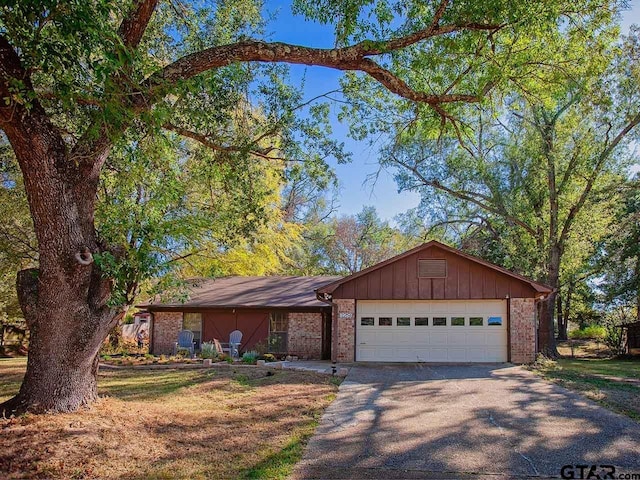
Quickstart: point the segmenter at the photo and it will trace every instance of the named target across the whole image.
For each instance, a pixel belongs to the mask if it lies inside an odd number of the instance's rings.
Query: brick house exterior
[[[256,345],[277,340],[278,353],[295,355],[303,359],[331,359],[338,362],[368,361],[445,362],[497,362],[530,363],[536,359],[536,302],[552,291],[548,287],[437,242],[428,243],[348,277],[233,277],[200,281],[193,285],[191,300],[183,304],[150,303],[142,306],[152,312],[151,351],[155,354],[172,354],[179,331],[184,328],[196,330],[198,342],[206,342],[216,338],[224,342],[232,330],[243,331],[242,351],[253,349]]]
[[[514,363],[530,363],[535,361],[536,351],[536,311],[534,298],[512,298],[510,302],[510,361]]]
[[[151,352],[158,355],[163,354],[169,355],[174,353],[174,349],[179,333],[182,329],[183,319],[183,312],[156,312],[153,316],[150,332],[150,337],[149,339]]]
[[[290,312],[288,315],[288,353],[304,359],[322,359],[322,328],[323,316],[321,312]]]
[[[339,299],[334,302],[335,305],[334,310],[335,314],[334,319],[334,330],[333,353],[332,357],[337,361],[342,362],[354,362],[355,330],[356,309],[354,299]]]

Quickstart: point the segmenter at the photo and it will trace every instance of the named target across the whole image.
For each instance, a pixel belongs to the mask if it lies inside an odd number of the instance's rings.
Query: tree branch
[[[128,48],[136,48],[139,44],[147,27],[153,13],[159,0],[137,0],[134,5],[128,16],[124,18],[118,30],[118,33],[122,40],[124,45]]]
[[[64,141],[58,130],[52,123],[37,97],[28,71],[24,68],[17,52],[4,35],[0,35],[0,127],[5,133],[14,151],[23,172],[33,169],[42,171],[49,166],[55,166],[60,170],[70,168],[64,164],[54,164],[48,150],[55,149],[64,150]],[[23,152],[33,153],[36,146],[41,150],[41,156],[23,154]],[[33,165],[37,158],[47,160],[47,164]]]
[[[533,228],[523,221],[511,215],[503,209],[482,201],[478,200],[478,198],[486,197],[480,194],[473,194],[470,192],[463,192],[454,190],[442,184],[436,180],[429,180],[421,174],[415,166],[412,166],[394,156],[393,161],[412,172],[420,181],[424,186],[428,186],[444,192],[454,197],[471,203],[487,211],[494,213],[519,226],[530,234],[535,237],[536,233]]]
[[[167,122],[163,126],[164,129],[172,131],[182,136],[189,138],[198,142],[210,149],[216,151],[228,153],[240,153],[244,152],[269,160],[281,160],[285,162],[286,158],[269,156],[269,154],[277,148],[273,147],[269,147],[261,149],[254,149],[238,146],[224,146],[212,141],[210,138],[204,135]]]
[[[638,112],[624,127],[609,144],[599,155],[593,170],[579,198],[573,206],[571,207],[563,225],[563,228],[559,238],[559,244],[561,245],[566,241],[575,218],[584,205],[603,167],[606,160],[618,145],[634,127],[640,124],[640,112]]]
[[[149,77],[142,86],[151,93],[152,97],[161,97],[165,92],[166,87],[179,81],[191,78],[205,71],[222,67],[239,62],[277,62],[321,66],[346,71],[361,71],[373,77],[391,91],[409,100],[433,105],[454,102],[476,102],[480,100],[480,95],[449,94],[431,95],[415,91],[395,75],[367,57],[385,54],[405,48],[430,38],[460,31],[496,31],[503,25],[468,23],[439,27],[433,24],[429,27],[399,38],[383,41],[366,40],[348,47],[329,49],[312,48],[276,42],[272,43],[251,40],[213,47],[182,57]],[[447,4],[443,1],[441,8]]]

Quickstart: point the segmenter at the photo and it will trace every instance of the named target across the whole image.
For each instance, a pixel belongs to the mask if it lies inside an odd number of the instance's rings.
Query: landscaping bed
[[[90,408],[71,414],[45,415],[27,415],[16,418],[0,420],[0,478],[95,478],[106,479],[187,478],[194,479],[217,478],[285,478],[299,459],[306,441],[312,433],[321,413],[334,397],[338,382],[332,377],[304,372],[231,367],[227,368],[181,370],[169,368],[158,370],[131,368],[101,370],[99,374],[99,392],[102,398]],[[26,364],[26,359],[2,359],[0,363],[0,402],[17,393]]]
[[[601,359],[579,358],[572,359],[564,358],[556,361],[540,361],[535,364],[534,370],[545,378],[568,388],[578,391],[593,400],[610,409],[640,421],[640,359]]]

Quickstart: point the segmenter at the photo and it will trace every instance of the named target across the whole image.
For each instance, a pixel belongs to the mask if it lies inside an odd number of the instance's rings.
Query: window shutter
[[[445,278],[447,275],[447,265],[445,259],[418,259],[418,277],[423,278]]]

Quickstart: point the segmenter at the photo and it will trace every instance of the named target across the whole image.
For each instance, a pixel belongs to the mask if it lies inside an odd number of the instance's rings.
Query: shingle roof
[[[294,307],[327,307],[326,303],[318,301],[314,291],[322,286],[335,281],[342,277],[332,276],[265,276],[257,277],[232,276],[214,279],[192,280],[191,294],[185,303],[177,302],[164,303],[152,301],[137,307],[146,308],[152,310],[184,308],[239,308],[246,307],[250,308],[263,307],[279,308]]]

